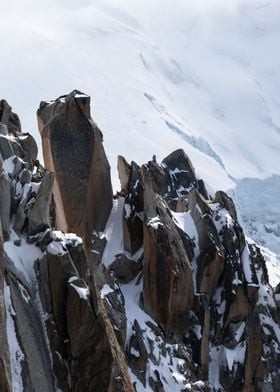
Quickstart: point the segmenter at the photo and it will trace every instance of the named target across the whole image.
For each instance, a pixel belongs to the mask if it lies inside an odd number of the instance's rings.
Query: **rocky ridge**
[[[121,188],[117,195],[113,196],[108,162],[102,144],[102,133],[90,117],[90,97],[76,90],[53,101],[41,103],[37,113],[40,133],[42,137],[45,168],[37,161],[37,147],[32,135],[22,132],[18,117],[4,99],[0,104],[0,342],[0,391],[8,391],[200,391],[277,391],[280,380],[280,358],[279,281],[269,282],[270,268],[260,248],[246,238],[238,221],[234,203],[222,190],[209,196],[202,180],[197,178],[192,164],[183,150],[176,150],[158,164],[156,157],[142,167],[119,156],[118,165]]]

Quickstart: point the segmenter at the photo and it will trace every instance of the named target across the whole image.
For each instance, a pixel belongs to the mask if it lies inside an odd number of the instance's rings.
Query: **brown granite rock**
[[[84,238],[89,244],[93,230],[102,231],[107,221],[112,205],[112,190],[110,176],[110,168],[103,148],[101,132],[90,116],[90,97],[77,91],[74,91],[67,96],[63,96],[52,102],[42,102],[37,112],[40,133],[42,137],[44,161],[47,169],[55,173],[54,198],[56,209],[56,225],[59,229],[76,233]]]
[[[171,215],[161,197],[153,192],[152,180],[148,171],[143,168],[143,173],[145,190],[144,195],[144,210],[145,214],[144,237],[144,250],[143,273],[144,285],[143,289],[144,305],[145,309],[158,323],[162,324],[165,330],[168,335],[177,334],[184,334],[187,328],[188,321],[188,312],[192,306],[193,296],[193,292],[192,269],[181,237]]]
[[[47,257],[37,263],[37,277],[43,309],[47,315],[46,324],[53,360],[53,369],[56,375],[58,386],[64,391],[83,391],[86,385],[87,391],[109,391],[132,392],[133,388],[127,373],[127,367],[124,355],[118,342],[105,308],[101,300],[100,295],[93,276],[88,276],[87,282],[79,277],[78,270],[75,266],[70,254],[65,248],[58,248],[55,242],[52,246],[48,245]],[[70,252],[74,255],[72,246]],[[79,248],[80,256],[83,251]]]

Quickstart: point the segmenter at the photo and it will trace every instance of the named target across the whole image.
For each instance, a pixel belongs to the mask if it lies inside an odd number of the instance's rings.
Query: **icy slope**
[[[206,180],[209,189],[229,189],[235,187],[235,180],[247,177],[263,178],[280,174],[280,100],[279,96],[280,80],[279,70],[280,58],[278,47],[280,36],[280,5],[279,1],[251,0],[237,0],[229,2],[216,0],[189,2],[181,0],[147,1],[110,0],[56,1],[52,0],[39,4],[34,0],[23,3],[18,0],[14,0],[1,6],[2,19],[0,27],[1,73],[0,90],[2,96],[14,103],[14,109],[20,114],[24,127],[29,129],[39,139],[34,111],[42,97],[52,97],[76,88],[86,92],[94,98],[93,115],[104,134],[105,147],[113,170],[114,187],[119,188],[116,170],[116,155],[120,154],[139,162],[147,161],[155,153],[160,160],[170,151],[179,147],[184,149],[194,163],[198,175]],[[11,30],[11,19],[17,28]]]
[[[262,180],[246,178],[239,181],[235,189],[231,193],[234,198],[240,214],[240,219],[248,235],[258,243],[268,248],[274,252],[280,253],[280,206],[279,202],[280,198],[280,176],[273,176]]]

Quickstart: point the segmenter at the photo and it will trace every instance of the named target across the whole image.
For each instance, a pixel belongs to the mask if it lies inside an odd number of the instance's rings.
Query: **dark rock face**
[[[47,169],[55,173],[54,198],[56,209],[56,224],[59,229],[75,232],[90,242],[93,229],[98,232],[103,230],[112,207],[112,190],[110,178],[110,168],[102,144],[102,134],[96,125],[90,117],[90,97],[74,90],[71,94],[61,97],[50,103],[42,102],[37,113],[40,132],[42,137],[44,158]]]
[[[132,254],[139,250],[143,243],[143,221],[144,199],[144,188],[142,176],[140,167],[134,162],[132,162],[130,168],[130,172],[127,183],[127,193],[125,197],[125,201],[123,215],[123,228],[124,246],[124,250]]]

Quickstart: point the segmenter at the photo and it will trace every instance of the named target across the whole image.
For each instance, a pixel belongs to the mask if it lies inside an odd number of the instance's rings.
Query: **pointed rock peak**
[[[183,149],[178,149],[173,152],[166,157],[162,162],[165,165],[171,170],[176,170],[176,169],[180,170],[184,170],[189,171],[193,176],[195,180],[195,171],[191,161]]]
[[[102,133],[90,117],[90,97],[74,89],[70,94],[60,97],[53,101],[41,103],[37,113],[40,132],[43,140],[43,152],[46,168],[56,174],[54,186],[54,199],[56,207],[57,226],[63,231],[72,231],[78,234],[84,239],[90,240],[93,230],[102,231],[107,221],[112,205],[112,190],[110,174],[110,167],[102,143]]]
[[[46,119],[48,119],[52,114],[65,111],[66,109],[72,112],[78,109],[88,118],[90,118],[90,96],[78,90],[73,90],[71,93],[61,96],[54,100],[46,101],[42,101],[37,112],[38,119],[39,123],[39,129],[41,133],[42,126],[46,125]]]
[[[7,102],[7,101],[3,99],[4,100],[0,100],[0,124],[5,125],[7,126],[8,130],[8,132],[15,134],[18,132],[21,133],[21,124],[19,118],[17,114],[13,112],[11,107]]]

